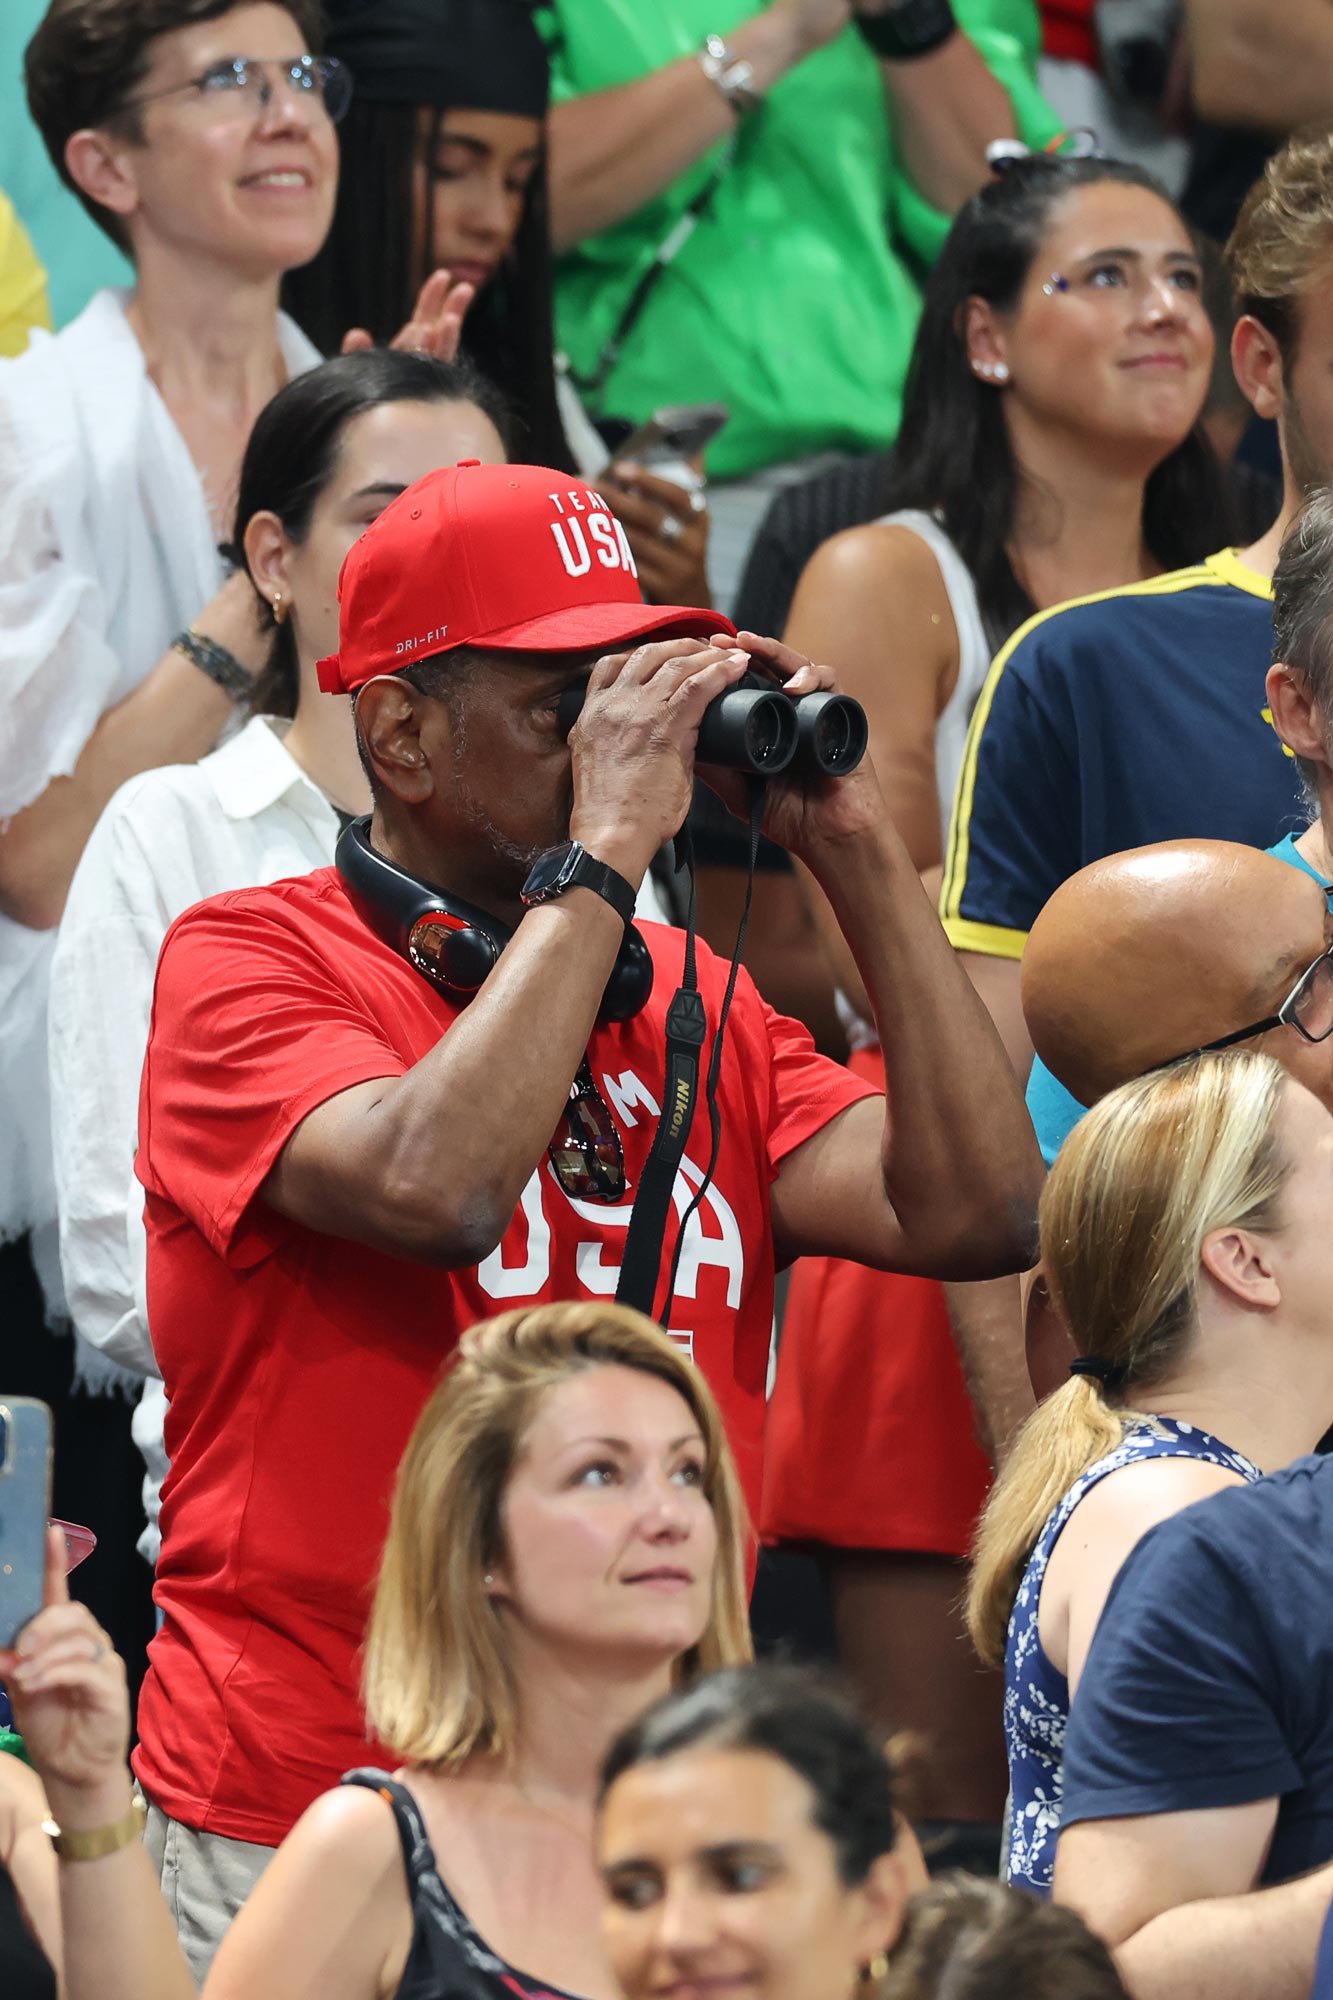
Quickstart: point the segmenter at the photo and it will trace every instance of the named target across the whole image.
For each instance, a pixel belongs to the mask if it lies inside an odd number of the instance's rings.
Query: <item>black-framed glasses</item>
[[[622,1140],[608,1106],[598,1091],[585,1056],[570,1087],[569,1100],[559,1128],[548,1146],[548,1158],[562,1190],[574,1199],[612,1204],[623,1197],[627,1186]]]
[[[1277,1011],[1264,1019],[1154,1066],[1160,1069],[1205,1053],[1219,1052],[1282,1026],[1290,1026],[1308,1042],[1317,1045],[1333,1034],[1333,945],[1308,967]]]
[[[267,108],[279,83],[300,101],[318,102],[332,123],[337,123],[346,112],[352,97],[352,76],[347,67],[334,57],[305,55],[294,59],[224,58],[185,83],[129,99],[122,108],[128,110],[173,96],[190,94],[255,114]]]

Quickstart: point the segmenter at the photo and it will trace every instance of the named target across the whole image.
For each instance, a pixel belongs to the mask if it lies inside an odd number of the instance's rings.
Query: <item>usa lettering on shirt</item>
[[[552,1277],[552,1213],[547,1203],[556,1203],[555,1226],[562,1225],[568,1210],[603,1233],[576,1243],[575,1264],[578,1283],[594,1296],[613,1297],[620,1279],[620,1265],[605,1261],[605,1231],[627,1230],[633,1206],[612,1207],[583,1201],[566,1194],[545,1161],[525,1184],[515,1216],[523,1232],[517,1244],[510,1235],[477,1266],[478,1283],[490,1299],[508,1305],[541,1298]],[[739,1308],[745,1284],[744,1244],[734,1206],[714,1183],[705,1188],[693,1213],[687,1214],[704,1182],[703,1170],[683,1156],[676,1173],[671,1197],[678,1224],[683,1230],[674,1297],[680,1301],[697,1299],[700,1271],[709,1266],[725,1272],[727,1308]],[[661,1112],[655,1097],[631,1069],[614,1076],[604,1072],[601,1081],[605,1097],[623,1122],[637,1128],[636,1108],[655,1121]],[[693,1358],[694,1330],[672,1328],[669,1335]]]

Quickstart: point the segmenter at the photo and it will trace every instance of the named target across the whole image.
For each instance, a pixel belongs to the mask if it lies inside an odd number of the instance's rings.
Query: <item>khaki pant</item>
[[[276,1850],[270,1847],[192,1829],[172,1819],[150,1802],[143,1841],[157,1872],[184,1954],[200,1989],[228,1927],[248,1897]]]

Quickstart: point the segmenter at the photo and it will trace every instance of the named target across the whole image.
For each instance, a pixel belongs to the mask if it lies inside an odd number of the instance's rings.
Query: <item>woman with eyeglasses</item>
[[[229,548],[269,652],[253,682],[245,725],[209,756],[144,772],[120,787],[95,825],[75,871],[52,958],[48,1041],[61,1264],[71,1316],[81,1340],[144,1383],[133,1434],[146,1463],[144,1557],[156,1562],[166,1406],[137,1271],[143,1255],[142,1199],[135,1199],[124,1168],[136,1145],[139,1091],[158,953],[168,927],[182,911],[207,897],[329,865],[342,820],[370,809],[369,789],[358,757],[350,705],[320,694],[315,662],[338,646],[337,578],[346,550],[395,494],[426,472],[464,457],[504,462],[507,418],[501,399],[469,364],[379,348],[325,362],[286,385],[260,413],[246,448]]]
[[[623,1307],[586,1302],[517,1310],[470,1329],[417,1423],[401,1465],[365,1650],[367,1725],[389,1770],[361,1769],[312,1805],[283,1844],[224,1941],[205,1988],[209,2000],[548,2000],[549,1995],[618,2000],[619,1988],[603,1948],[593,1830],[601,1767],[612,1738],[673,1684],[747,1658],[744,1509],[719,1414],[704,1379],[656,1324]],[[50,1569],[50,1602],[0,1666],[12,1690],[17,1720],[57,1821],[65,2000],[178,2000],[195,1991],[172,1935],[172,1919],[139,1841],[125,1756],[129,1733],[123,1669],[85,1608],[63,1603],[62,1578]],[[196,1976],[212,1953],[181,1932]]]
[[[897,443],[885,469],[878,520],[831,537],[801,574],[785,636],[833,663],[864,707],[890,807],[920,870],[938,868],[970,719],[996,650],[1035,610],[1197,560],[1226,540],[1223,482],[1198,423],[1214,349],[1192,237],[1167,197],[1141,168],[1099,158],[1048,154],[1016,157],[962,208],[927,284]],[[990,1481],[992,1453],[1013,1412],[1000,1406],[983,1363],[970,1386],[960,1365],[943,1288],[926,1280],[820,1258],[794,1271],[771,1415],[762,1528],[766,1539],[817,1547],[829,1580],[842,1661],[878,1714],[921,1732],[933,1746],[924,1810],[969,1843],[994,1838],[1005,1790],[997,1749],[999,1685],[977,1671],[962,1640],[958,1607],[964,1563]],[[822,896],[807,887],[807,901],[837,979],[855,1074],[883,1081],[883,1060],[867,1019],[859,977]],[[884,1448],[832,1486],[813,1471],[871,1423]],[[865,1361],[866,1327],[874,1328],[874,1366]]]
[[[1041,1260],[1049,1292],[1077,1350],[1069,1378],[1025,1423],[1000,1474],[981,1522],[969,1592],[967,1621],[980,1654],[1005,1669],[1005,1729],[1010,1771],[1009,1880],[1040,1893],[1049,1892],[1061,1816],[1062,1752],[1070,1706],[1107,1596],[1124,1559],[1149,1527],[1211,1493],[1273,1471],[1314,1448],[1333,1416],[1333,1348],[1328,1329],[1328,1295],[1333,1273],[1333,1119],[1316,1098],[1265,1054],[1233,1051],[1194,1055],[1122,1086],[1096,1104],[1065,1142],[1044,1189],[1040,1209]]]

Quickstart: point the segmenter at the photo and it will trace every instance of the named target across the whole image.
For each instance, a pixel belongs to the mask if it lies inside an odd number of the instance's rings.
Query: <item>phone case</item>
[[[50,1513],[52,1438],[51,1412],[45,1404],[32,1398],[0,1398],[0,1646],[11,1646],[25,1625],[43,1606],[46,1526]]]

